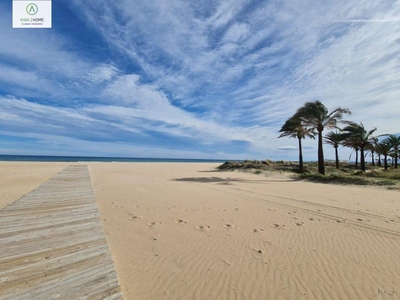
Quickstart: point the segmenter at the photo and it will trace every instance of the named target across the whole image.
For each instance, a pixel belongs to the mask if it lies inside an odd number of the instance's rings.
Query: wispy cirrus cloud
[[[379,133],[397,132],[399,84],[398,35],[400,24],[396,20],[400,10],[399,2],[387,1],[383,3],[365,0],[355,3],[342,0],[319,3],[309,0],[303,1],[301,6],[294,2],[236,1],[214,1],[192,2],[176,0],[168,1],[122,1],[89,0],[84,2],[78,1],[61,1],[71,15],[84,26],[85,35],[55,28],[51,31],[16,31],[0,29],[0,38],[8,42],[0,47],[0,93],[9,105],[4,113],[23,118],[21,125],[11,121],[6,127],[14,134],[24,129],[23,124],[47,124],[31,134],[50,133],[48,127],[53,123],[57,136],[80,140],[117,141],[129,145],[134,141],[144,147],[155,146],[172,152],[173,143],[189,152],[199,149],[209,156],[219,153],[263,158],[282,155],[282,149],[288,146],[288,140],[276,139],[280,125],[305,102],[320,99],[331,109],[338,106],[349,107],[353,112],[352,120],[363,121],[367,128],[378,126]],[[315,141],[305,140],[306,154],[310,160],[315,157]],[[27,53],[23,46],[39,40],[40,44]],[[68,129],[67,118],[74,120],[75,127]],[[39,110],[58,116],[52,120]],[[289,151],[288,157],[296,159],[295,151]],[[93,35],[99,37],[95,42],[89,38]],[[95,43],[101,44],[102,50],[97,50]],[[29,112],[37,112],[37,117]]]
[[[103,142],[110,143],[123,143],[127,149],[130,145],[133,149],[138,146],[142,148],[153,147],[160,149],[168,149],[168,153],[173,153],[175,147],[177,157],[178,153],[191,151],[198,153],[197,149],[201,148],[203,152],[202,157],[214,158],[239,156],[245,158],[243,151],[259,139],[261,133],[264,139],[266,134],[261,128],[248,130],[223,126],[219,124],[198,119],[189,113],[177,109],[166,103],[158,107],[160,101],[154,101],[151,90],[147,92],[150,98],[140,98],[135,107],[131,107],[108,104],[101,104],[73,107],[69,108],[33,103],[24,99],[8,98],[0,98],[4,110],[0,115],[0,125],[5,135],[18,136],[22,135],[29,139],[35,136],[46,136],[46,148],[51,137],[58,141],[63,140],[80,140],[86,143],[92,142],[94,149]],[[111,156],[115,149],[109,146],[105,151]],[[148,107],[154,104],[154,109],[150,112]],[[158,95],[163,102],[163,95]]]
[[[376,22],[377,23],[396,22],[400,22],[400,19],[374,19],[370,20],[366,19],[355,19],[351,20],[341,20],[337,22],[348,23],[372,23]]]
[[[91,83],[97,84],[101,84],[105,82],[109,82],[117,76],[120,72],[118,68],[113,65],[107,64],[102,64],[96,67],[95,67],[88,73],[87,78]]]

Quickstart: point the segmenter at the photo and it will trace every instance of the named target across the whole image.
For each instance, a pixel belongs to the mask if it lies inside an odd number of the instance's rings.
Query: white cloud
[[[210,19],[210,24],[215,28],[226,26],[230,21],[234,20],[238,13],[242,10],[246,3],[246,1],[240,0],[231,0],[227,1],[222,1],[217,4],[219,4],[214,14]]]
[[[5,61],[9,61],[23,69],[33,69],[39,73],[51,73],[68,77],[82,76],[89,69],[91,64],[87,63],[71,52],[67,51],[69,40],[55,33],[55,30],[35,30],[35,31],[20,29],[12,29],[9,23],[8,11],[0,11],[0,40],[3,41],[0,47],[0,54]]]
[[[0,146],[0,150],[3,155],[47,155],[51,156],[56,154],[63,156],[87,156],[110,157],[161,158],[181,158],[194,159],[230,158],[234,159],[235,157],[226,152],[221,151],[218,155],[212,155],[199,151],[188,151],[176,149],[167,149],[160,146],[158,147],[139,146],[129,143],[103,142],[87,141],[63,136],[61,137],[55,135],[45,134],[31,134],[29,138],[37,141],[33,144],[31,140],[27,141],[12,142],[12,143],[5,142]],[[13,136],[22,137],[26,137],[24,134],[14,133]],[[10,132],[0,131],[0,134],[8,134]],[[18,149],[16,149],[15,144],[18,144]]]
[[[56,96],[65,95],[66,91],[66,88],[60,84],[55,83],[45,78],[41,77],[35,72],[26,70],[22,70],[18,68],[8,66],[0,63],[0,82],[9,86],[13,87],[12,89],[17,93],[27,96],[41,96],[49,94]]]
[[[250,30],[249,26],[243,23],[239,24],[235,24],[229,28],[228,32],[225,34],[224,39],[223,37],[224,42],[240,42],[240,40],[248,36]]]
[[[113,65],[107,64],[101,64],[100,66],[93,68],[88,74],[88,80],[94,83],[97,84],[109,81],[116,77],[120,72],[118,68]]]
[[[89,108],[90,111],[121,116],[133,118],[142,118],[151,121],[158,121],[170,126],[165,127],[161,126],[156,128],[157,131],[190,137],[196,137],[201,140],[204,139],[209,141],[234,140],[238,140],[251,141],[251,137],[247,134],[240,132],[247,129],[234,128],[218,123],[211,119],[197,116],[173,105],[163,93],[151,85],[139,84],[140,79],[138,75],[133,74],[120,76],[105,89],[105,99],[109,99],[117,105],[110,106],[100,106]],[[119,105],[126,106],[122,109]]]
[[[264,152],[266,147],[274,147],[264,142],[268,133],[257,127],[248,129],[227,127],[213,122],[202,120],[167,103],[162,104],[163,106],[156,107],[151,111],[142,107],[131,108],[126,106],[104,105],[93,105],[76,108],[57,108],[20,99],[9,97],[0,99],[3,110],[0,120],[0,125],[6,135],[16,135],[31,139],[40,134],[51,136],[58,141],[73,139],[85,141],[89,139],[94,141],[103,139],[123,142],[130,135],[133,142],[141,136],[146,136],[145,132],[150,130],[170,136],[183,137],[194,139],[205,145],[220,145],[234,140],[251,142],[249,150],[257,155]],[[149,105],[150,99],[140,99],[148,102],[145,106]],[[208,154],[206,150],[202,157]],[[223,149],[219,153],[225,153]],[[162,150],[159,155],[163,154]],[[159,95],[159,99],[163,97]],[[146,147],[145,143],[142,147]]]
[[[377,19],[373,20],[363,19],[360,19],[356,20],[342,20],[337,22],[348,23],[367,23],[372,22],[370,23],[376,22],[380,23],[381,22],[400,22],[400,19]]]

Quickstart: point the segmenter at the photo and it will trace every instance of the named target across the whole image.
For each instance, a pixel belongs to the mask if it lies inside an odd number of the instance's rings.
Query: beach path
[[[0,210],[0,299],[122,299],[119,284],[107,242],[101,223],[90,176],[86,165],[75,165],[68,167],[34,190],[8,206]]]

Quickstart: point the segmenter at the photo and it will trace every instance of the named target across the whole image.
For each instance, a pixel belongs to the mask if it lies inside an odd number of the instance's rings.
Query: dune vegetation
[[[336,168],[336,162],[324,162],[325,175],[319,173],[318,162],[304,162],[301,171],[297,162],[285,161],[277,161],[267,160],[263,161],[255,160],[246,160],[241,162],[227,161],[216,169],[223,171],[233,171],[235,170],[268,176],[270,174],[277,172],[288,175],[294,179],[299,180],[304,180],[321,183],[327,183],[340,184],[385,186],[389,189],[400,189],[400,169],[392,167],[385,169],[376,165],[372,166],[370,163],[366,163],[367,169],[364,173],[359,167],[352,163],[343,162],[339,162],[339,168]]]
[[[400,135],[388,134],[374,135],[377,128],[366,129],[363,124],[344,119],[344,115],[351,115],[351,110],[339,107],[330,112],[321,101],[317,100],[312,102],[307,102],[295,112],[293,116],[287,119],[281,128],[279,138],[286,137],[298,139],[299,157],[298,163],[281,161],[275,162],[270,160],[260,161],[227,162],[220,166],[219,170],[254,170],[259,174],[268,171],[286,171],[298,173],[297,178],[318,182],[347,184],[370,185],[385,185],[396,189],[400,182],[400,174],[398,167],[400,140]],[[317,139],[318,145],[318,162],[303,162],[302,140],[306,138]],[[355,163],[339,161],[339,146],[348,147],[352,149],[355,155]],[[323,143],[333,146],[335,150],[335,163],[324,161]],[[366,156],[370,156],[370,162],[367,162]]]

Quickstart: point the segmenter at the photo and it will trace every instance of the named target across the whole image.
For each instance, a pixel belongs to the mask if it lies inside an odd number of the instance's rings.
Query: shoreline
[[[162,162],[197,163],[222,163],[228,160],[223,159],[195,159],[173,158],[145,158],[123,157],[102,157],[80,156],[40,156],[30,155],[0,155],[0,162],[57,162],[72,162],[70,163],[79,162],[93,163],[96,162],[144,162],[148,163],[153,162]],[[237,161],[236,159],[231,161]]]

